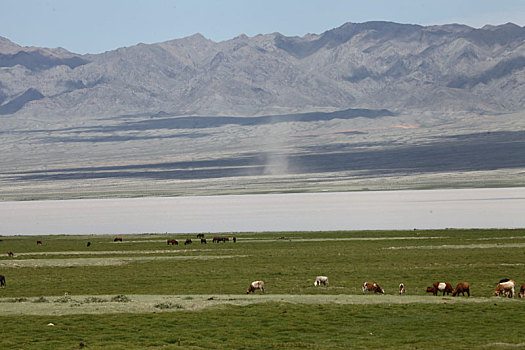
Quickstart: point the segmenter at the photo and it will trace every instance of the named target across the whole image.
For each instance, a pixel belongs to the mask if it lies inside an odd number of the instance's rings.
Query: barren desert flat
[[[93,234],[226,232],[353,230],[469,228],[514,228],[525,227],[525,187],[510,188],[400,191],[352,192],[207,196],[181,197],[154,197],[119,199],[95,199],[0,202],[0,235],[41,234]]]

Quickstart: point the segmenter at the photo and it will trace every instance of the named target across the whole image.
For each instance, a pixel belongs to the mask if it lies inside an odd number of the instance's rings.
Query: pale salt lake
[[[292,231],[408,229],[475,228],[525,228],[525,188],[487,188],[481,189],[421,190],[407,191],[347,192],[214,196],[178,197],[156,197],[121,199],[99,199],[43,201],[0,202],[0,235],[85,234],[166,233]]]

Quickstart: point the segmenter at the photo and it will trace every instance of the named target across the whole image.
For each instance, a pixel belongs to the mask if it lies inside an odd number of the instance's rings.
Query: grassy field
[[[192,245],[166,246],[166,238],[175,238],[182,241],[191,235],[125,235],[122,242],[115,243],[111,236],[64,236],[0,237],[0,274],[6,275],[7,287],[0,289],[0,348],[31,349],[74,349],[83,346],[90,349],[224,348],[362,348],[374,346],[385,348],[474,348],[525,347],[521,330],[525,327],[525,301],[491,297],[498,280],[508,277],[520,284],[525,281],[525,230],[450,230],[406,231],[237,233],[237,242],[213,244],[209,236],[207,246],[195,239]],[[432,296],[424,291],[435,281],[445,281],[454,285],[465,280],[471,284],[471,297]],[[385,289],[386,295],[362,295],[360,287],[363,281],[375,281]],[[265,280],[265,295],[246,295],[245,291],[252,280]],[[313,287],[315,275],[329,275],[329,287]],[[400,297],[396,290],[403,281],[408,293]],[[7,257],[7,251],[12,251],[16,257]]]

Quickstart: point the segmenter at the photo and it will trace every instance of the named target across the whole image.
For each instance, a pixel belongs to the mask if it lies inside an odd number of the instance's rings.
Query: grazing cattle
[[[524,298],[525,296],[525,283],[522,283],[519,294],[518,295],[519,298]]]
[[[178,241],[174,239],[168,239],[167,241],[167,245],[178,245]]]
[[[202,243],[200,244],[207,244],[207,240],[205,238],[201,238],[200,242]]]
[[[196,237],[199,238],[204,238],[204,234],[200,233],[199,235],[198,233]]]
[[[12,251],[8,251],[7,254],[9,257],[14,257],[14,253]]]
[[[236,243],[236,239],[237,241],[236,237],[233,237],[233,242]]]
[[[221,242],[226,243],[224,242],[229,241],[229,238],[227,237],[214,237],[212,241],[213,243],[217,243]]]
[[[460,282],[462,283],[458,283],[452,294],[453,297],[457,295],[459,295],[460,292],[464,296],[466,292],[468,294],[466,295],[470,297],[469,283],[467,282]]]
[[[362,288],[363,294],[364,294],[368,291],[372,291],[376,294],[384,294],[384,290],[376,283],[374,282],[364,282]]]
[[[41,245],[44,243],[42,241],[38,240],[37,243],[37,245]]]
[[[399,294],[401,295],[405,294],[406,290],[405,292],[405,287],[403,283],[400,283],[399,288]]]
[[[515,293],[515,283],[512,279],[507,281],[498,283],[498,285],[495,291],[494,292],[494,296],[501,296],[502,294],[510,298],[513,298]]]
[[[453,292],[452,286],[448,283],[442,282],[434,282],[432,287],[427,287],[426,293],[427,292],[431,292],[436,297],[438,292],[442,292],[443,294],[442,295],[444,296],[446,292],[447,295]]]
[[[453,289],[450,283],[440,282],[436,282],[434,283],[433,284],[433,293],[436,297],[438,292],[442,292],[443,293],[442,295],[444,296],[446,292],[447,295],[453,292]],[[429,291],[427,287],[427,292]]]
[[[91,246],[91,242],[87,242],[87,247],[90,247]]]
[[[327,286],[328,281],[328,277],[324,276],[317,276],[314,282],[314,286],[318,286],[322,284],[325,286]]]
[[[190,239],[186,239],[185,243],[184,244],[184,245],[191,244],[192,244],[192,240]]]
[[[121,237],[116,237],[115,239],[114,237],[114,242],[122,242],[123,241]]]
[[[2,275],[0,275],[0,287],[6,287],[6,281],[4,276]]]
[[[252,293],[250,292],[255,292],[255,290],[259,289],[263,294],[264,292],[264,282],[262,281],[255,281],[253,282],[252,282],[246,292],[248,294]]]

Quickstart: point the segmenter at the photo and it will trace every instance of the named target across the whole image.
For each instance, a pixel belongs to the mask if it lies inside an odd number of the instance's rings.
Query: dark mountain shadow
[[[109,135],[105,136],[85,137],[73,137],[59,136],[47,137],[42,140],[45,142],[54,142],[77,143],[96,143],[132,141],[147,140],[172,139],[177,138],[200,138],[210,136],[210,134],[204,133],[185,133],[187,134],[163,135]]]
[[[317,39],[313,40],[297,37],[288,37],[281,35],[277,35],[274,40],[276,47],[277,47],[300,59],[310,56],[322,48],[333,48],[346,42],[356,35],[364,31],[370,31],[369,36],[373,40],[381,39],[385,41],[395,38],[403,38],[412,36],[423,28],[422,26],[379,21],[371,21],[363,23],[347,23],[337,28],[322,33]]]
[[[87,64],[89,62],[77,56],[66,58],[61,58],[45,55],[38,51],[32,51],[28,52],[24,51],[20,51],[15,54],[0,54],[0,67],[12,67],[16,65],[20,65],[25,67],[30,70],[35,71],[45,70],[60,65],[65,65],[73,69],[79,66]]]
[[[518,71],[525,69],[525,55],[516,57],[498,62],[495,66],[485,71],[478,75],[469,77],[467,76],[461,76],[451,81],[447,85],[447,87],[456,88],[471,88],[481,83],[486,84],[493,80],[499,79],[510,75]]]
[[[436,138],[435,142],[419,145],[394,146],[377,149],[363,149],[355,150],[351,147],[339,148],[340,151],[328,152],[326,146],[309,147],[307,152],[301,152],[296,154],[248,153],[233,157],[191,161],[114,166],[69,168],[50,170],[3,173],[8,177],[18,180],[69,180],[107,178],[144,178],[158,180],[174,179],[183,180],[220,178],[242,176],[263,175],[276,157],[285,164],[286,174],[331,173],[349,171],[359,171],[359,176],[402,175],[429,173],[444,173],[462,171],[479,171],[500,169],[521,168],[525,167],[525,131],[484,133]]]
[[[93,128],[92,132],[109,131],[134,130],[182,129],[192,129],[215,128],[227,125],[252,126],[274,124],[290,122],[305,122],[324,121],[336,119],[351,119],[360,117],[369,118],[378,118],[388,116],[394,116],[397,114],[385,109],[378,110],[360,109],[349,109],[328,113],[318,112],[295,114],[248,117],[205,116],[171,117],[152,117],[151,119],[132,122],[125,122],[119,125],[108,128]]]
[[[24,107],[24,105],[31,101],[38,100],[44,98],[45,96],[41,94],[37,89],[30,88],[21,95],[8,102],[5,104],[0,106],[0,115],[12,114]]]

